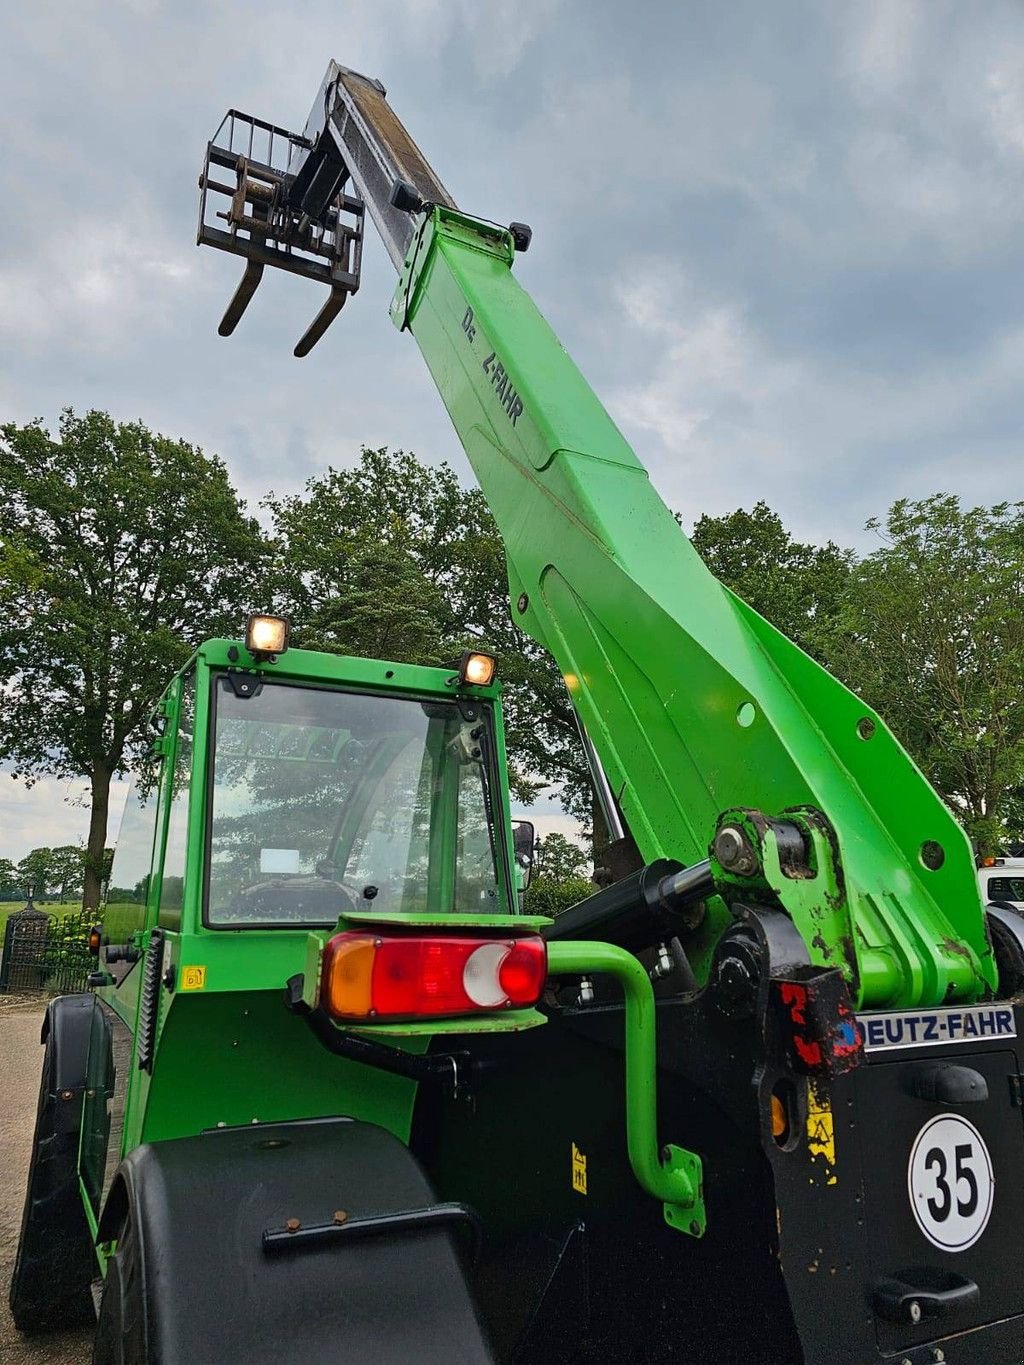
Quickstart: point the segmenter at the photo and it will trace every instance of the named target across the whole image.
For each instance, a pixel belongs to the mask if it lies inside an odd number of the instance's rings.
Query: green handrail
[[[657,1126],[656,1010],[653,988],[644,966],[628,951],[608,943],[563,941],[548,943],[549,975],[611,975],[622,985],[625,1008],[625,1087],[627,1150],[632,1170],[643,1189],[664,1204],[665,1219],[670,1225],[692,1236],[701,1237],[706,1229],[701,1157],[692,1152],[670,1144],[659,1146]]]

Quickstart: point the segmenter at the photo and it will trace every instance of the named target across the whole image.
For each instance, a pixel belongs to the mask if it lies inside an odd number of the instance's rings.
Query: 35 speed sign
[[[989,1152],[978,1130],[967,1120],[955,1114],[944,1114],[933,1118],[920,1130],[912,1147],[908,1169],[908,1193],[915,1218],[924,1236],[936,1247],[951,1253],[964,1251],[978,1240],[987,1226],[993,1205],[994,1181]]]

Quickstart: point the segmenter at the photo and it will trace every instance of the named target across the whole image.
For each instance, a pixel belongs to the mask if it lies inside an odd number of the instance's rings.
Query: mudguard
[[[45,1046],[39,1100],[22,1224],[9,1301],[16,1326],[26,1332],[51,1330],[90,1323],[94,1316],[90,1285],[98,1269],[79,1184],[79,1155],[84,1097],[88,1082],[90,1050],[95,1048],[102,1084],[106,1087],[112,1072],[109,1025],[95,997],[88,993],[57,997],[50,1003],[43,1021],[40,1040]],[[95,1125],[85,1137],[89,1146],[105,1149],[108,1123],[105,1105],[95,1109]]]
[[[483,1364],[493,1360],[461,1267],[452,1225],[444,1219],[385,1217],[436,1208],[433,1192],[411,1153],[385,1129],[343,1117],[222,1129],[136,1148],[121,1162],[100,1221],[99,1241],[119,1241],[132,1260],[107,1285],[119,1302],[100,1312],[100,1339],[132,1341],[132,1360],[144,1363],[247,1361],[247,1365],[320,1359],[369,1365]]]

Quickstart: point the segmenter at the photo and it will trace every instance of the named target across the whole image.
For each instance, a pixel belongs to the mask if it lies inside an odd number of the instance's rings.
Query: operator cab
[[[163,732],[128,797],[110,879],[117,892],[99,965],[120,986],[141,958],[139,936],[148,926],[169,933],[318,929],[352,915],[515,915],[519,874],[509,817],[500,703],[493,656],[468,652],[455,670],[345,657],[290,648],[288,623],[279,617],[252,617],[244,641],[208,640],[170,685],[155,713]]]

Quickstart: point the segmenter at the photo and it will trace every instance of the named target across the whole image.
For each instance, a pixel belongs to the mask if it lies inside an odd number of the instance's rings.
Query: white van
[[[983,904],[990,904],[994,902],[1007,903],[1024,913],[1024,857],[999,857],[978,868],[978,878]]]

